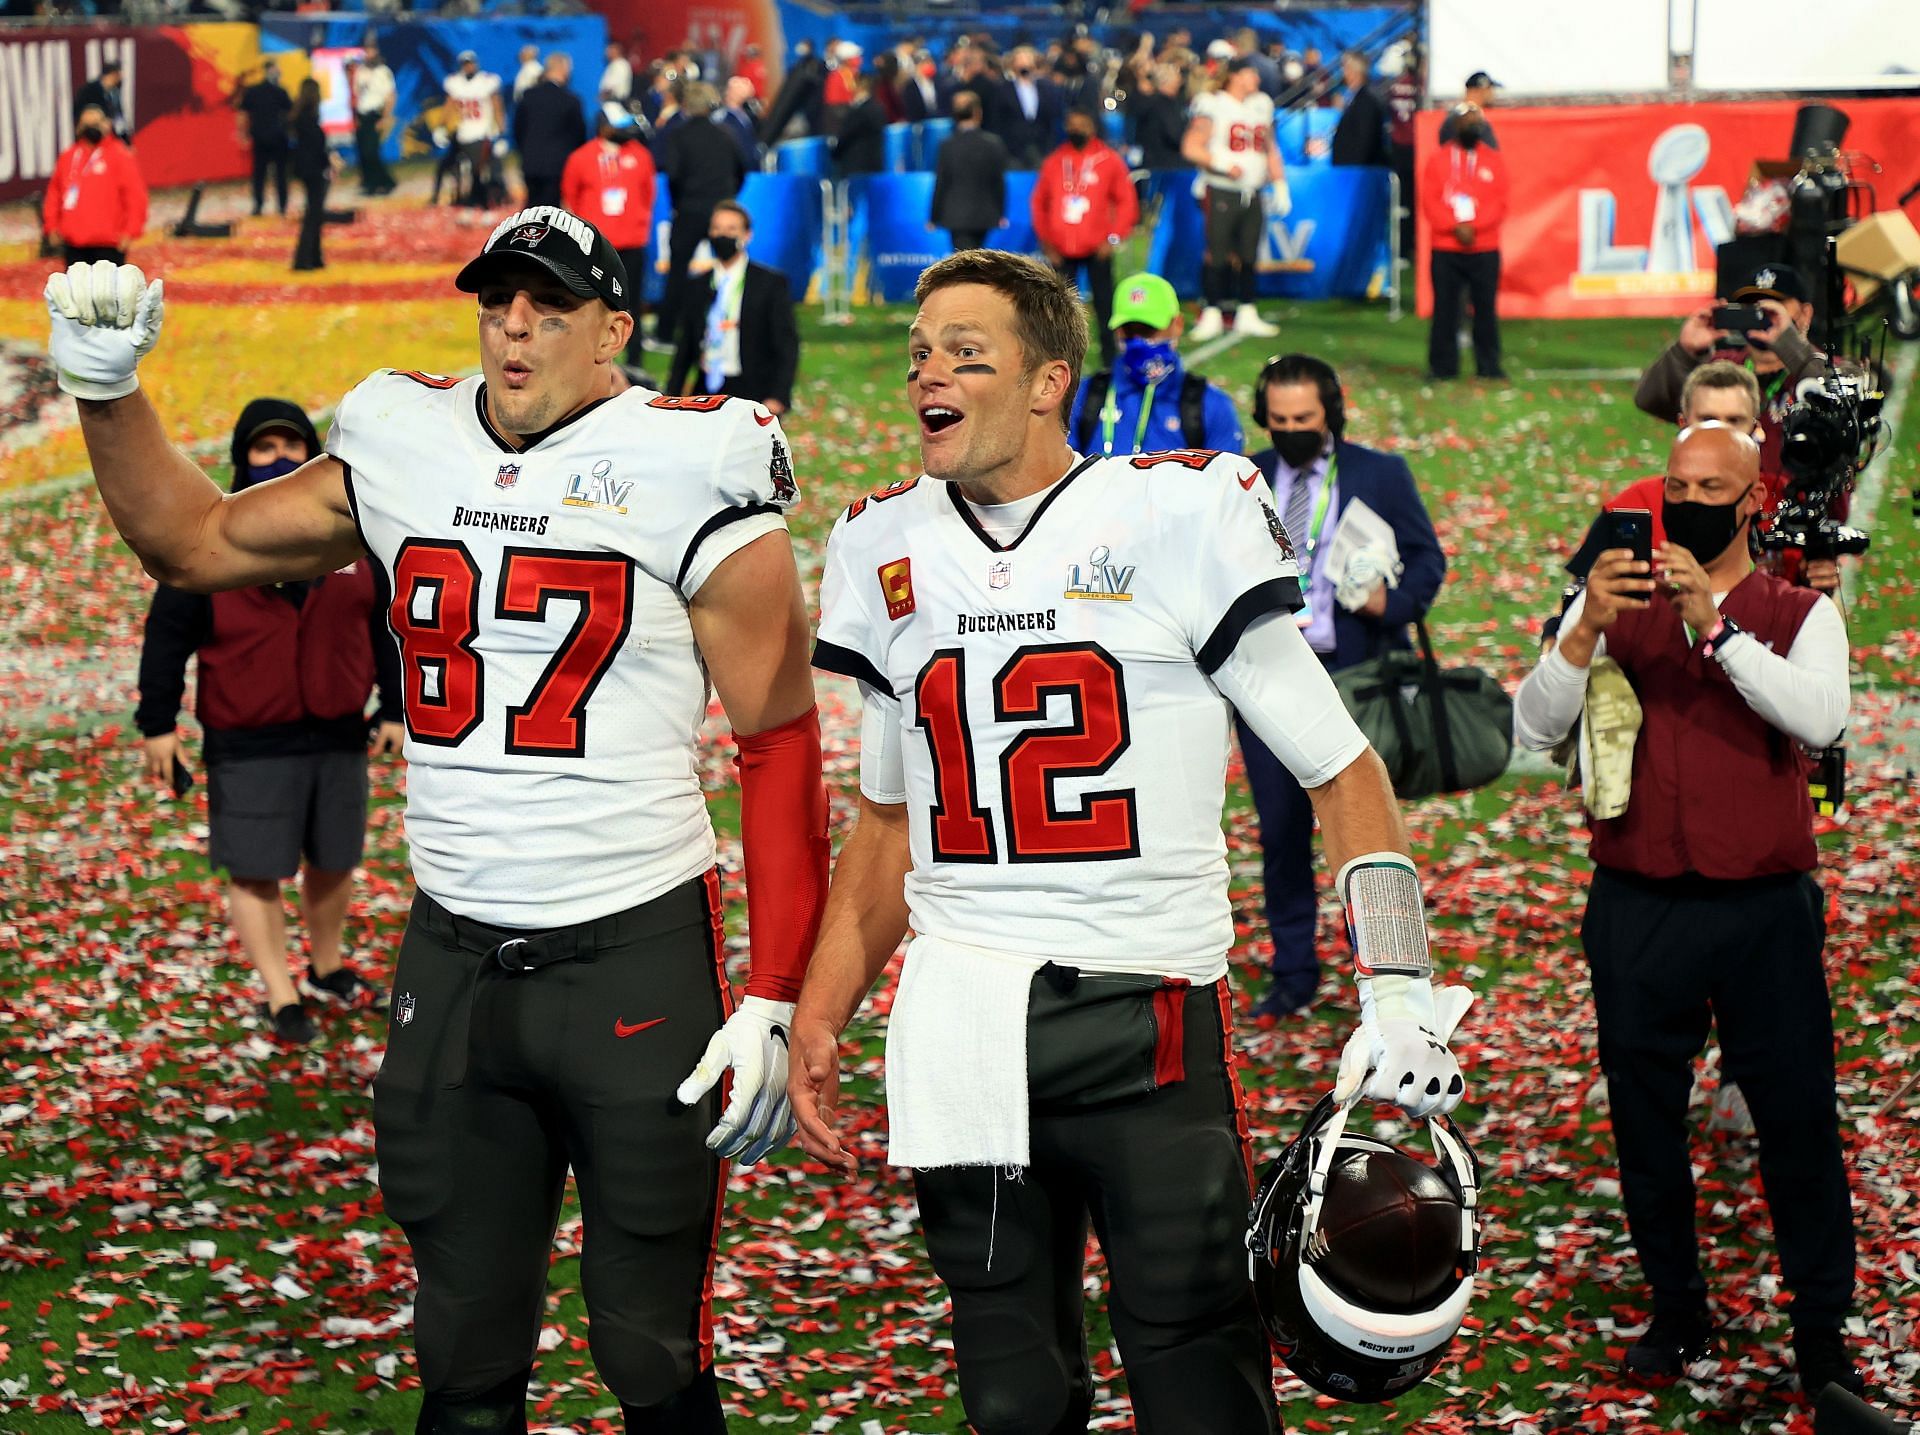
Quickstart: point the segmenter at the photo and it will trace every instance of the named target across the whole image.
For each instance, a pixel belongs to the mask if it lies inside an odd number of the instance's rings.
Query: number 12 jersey
[[[912,863],[906,886],[914,930],[946,939],[1078,965],[1167,971],[1206,981],[1221,976],[1233,937],[1221,819],[1229,708],[1210,678],[1255,619],[1300,607],[1297,565],[1258,471],[1244,458],[1195,450],[1076,461],[1013,537],[996,542],[953,485],[925,478],[896,485],[854,503],[829,539],[815,665],[859,680],[882,704],[898,704]]]

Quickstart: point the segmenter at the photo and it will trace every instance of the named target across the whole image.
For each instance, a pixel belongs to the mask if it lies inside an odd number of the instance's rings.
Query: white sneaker
[[[1221,310],[1216,307],[1208,306],[1203,311],[1190,336],[1194,342],[1202,342],[1220,337],[1225,331],[1225,321]]]
[[[1234,333],[1258,337],[1273,337],[1279,334],[1280,328],[1263,320],[1251,305],[1243,305],[1238,308],[1233,326]]]

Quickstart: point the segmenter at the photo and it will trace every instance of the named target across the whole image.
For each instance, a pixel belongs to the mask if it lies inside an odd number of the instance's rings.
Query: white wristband
[[[1433,966],[1417,869],[1409,856],[1396,852],[1379,851],[1356,857],[1342,867],[1335,883],[1345,910],[1355,952],[1357,978],[1366,979],[1380,974],[1430,979]]]

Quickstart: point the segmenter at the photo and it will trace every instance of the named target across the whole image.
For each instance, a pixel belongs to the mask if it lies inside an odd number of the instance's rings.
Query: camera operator
[[[1558,743],[1580,718],[1592,662],[1610,656],[1631,680],[1644,716],[1633,752],[1631,793],[1620,815],[1590,820],[1594,875],[1581,935],[1592,976],[1601,1067],[1607,1077],[1628,1228],[1653,1294],[1653,1322],[1626,1355],[1628,1372],[1648,1380],[1675,1377],[1715,1348],[1695,1236],[1687,1115],[1692,1063],[1716,1025],[1727,1073],[1747,1097],[1759,1136],[1760,1167],[1792,1306],[1794,1362],[1810,1399],[1828,1382],[1863,1391],[1840,1331],[1852,1304],[1855,1255],[1849,1191],[1838,1131],[1831,1008],[1822,961],[1824,925],[1804,749],[1832,743],[1848,716],[1847,638],[1838,606],[1754,568],[1745,531],[1762,507],[1758,444],[1738,428],[1708,423],[1681,432],[1669,458],[1662,505],[1666,537],[1648,564],[1623,547],[1601,553],[1553,648],[1523,683],[1515,705],[1515,740],[1538,751]]]
[[[1762,515],[1770,518],[1780,501],[1787,477],[1783,459],[1783,427],[1801,381],[1854,367],[1815,348],[1807,337],[1815,312],[1806,278],[1787,264],[1760,264],[1734,284],[1724,304],[1754,306],[1770,317],[1767,328],[1743,332],[1716,331],[1711,320],[1716,306],[1703,306],[1686,317],[1677,340],[1642,374],[1634,395],[1637,408],[1669,423],[1680,417],[1685,380],[1694,369],[1712,360],[1727,360],[1749,368],[1761,388],[1760,466],[1766,497]],[[1839,589],[1838,565],[1830,556],[1800,564],[1796,555],[1781,566],[1781,575],[1830,593]],[[1832,517],[1845,518],[1847,505],[1844,497],[1837,502]]]

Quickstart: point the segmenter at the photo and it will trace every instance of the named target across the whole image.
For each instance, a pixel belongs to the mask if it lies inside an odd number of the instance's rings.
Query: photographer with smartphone
[[[343,961],[341,938],[353,872],[360,862],[367,820],[369,733],[376,756],[399,752],[404,738],[399,661],[368,561],[310,580],[196,595],[161,584],[152,598],[140,663],[137,725],[144,737],[146,773],[183,796],[192,779],[181,758],[177,723],[189,657],[198,657],[196,712],[202,726],[209,800],[210,862],[227,873],[231,925],[265,990],[261,1014],[276,1040],[291,1047],[309,1045],[319,1034],[302,996],[345,1006],[374,1004],[381,994]],[[243,408],[232,439],[233,491],[279,478],[321,452],[317,433],[304,411],[287,400],[262,397]],[[282,883],[299,874],[311,949],[308,976],[298,991],[289,973]],[[370,724],[366,704],[377,677],[380,699],[377,718]]]
[[[1627,1223],[1652,1293],[1653,1321],[1625,1356],[1631,1375],[1671,1380],[1716,1349],[1696,1242],[1687,1117],[1693,1062],[1716,1027],[1726,1072],[1748,1098],[1760,1143],[1760,1167],[1792,1309],[1794,1363],[1809,1398],[1831,1381],[1857,1394],[1864,1388],[1841,1333],[1852,1306],[1855,1271],[1853,1223],[1838,1126],[1831,1007],[1823,963],[1824,923],[1805,749],[1833,743],[1848,717],[1847,636],[1838,606],[1755,568],[1746,537],[1762,503],[1758,444],[1737,428],[1711,422],[1681,431],[1669,457],[1660,508],[1665,541],[1650,547],[1650,562],[1619,546],[1602,551],[1566,616],[1559,640],[1524,682],[1515,700],[1515,740],[1544,751],[1569,734],[1588,699],[1588,669],[1603,656],[1618,664],[1636,693],[1643,722],[1633,747],[1631,795],[1616,815],[1591,819],[1592,886],[1581,935],[1592,976],[1601,1067],[1607,1079]]]
[[[1753,374],[1760,388],[1760,469],[1766,497],[1763,520],[1777,508],[1787,477],[1783,459],[1783,425],[1802,381],[1854,366],[1815,347],[1807,337],[1816,312],[1806,278],[1787,264],[1760,264],[1737,278],[1726,298],[1692,311],[1683,322],[1678,337],[1641,376],[1634,395],[1637,408],[1669,424],[1681,418],[1686,380],[1699,366],[1719,359],[1739,364]],[[1798,554],[1788,554],[1780,575],[1831,594],[1839,588],[1838,565],[1831,557],[1802,562]],[[1844,498],[1832,516],[1846,518]]]

